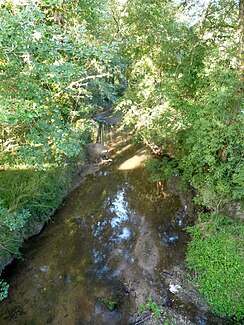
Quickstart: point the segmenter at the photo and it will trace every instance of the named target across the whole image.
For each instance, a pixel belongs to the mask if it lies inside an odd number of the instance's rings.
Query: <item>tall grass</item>
[[[32,235],[34,225],[40,222],[46,222],[60,205],[70,186],[72,175],[72,166],[67,166],[59,167],[51,167],[46,171],[37,171],[32,169],[4,171],[0,171],[0,270],[11,258],[11,256],[18,256],[20,247],[25,239]]]

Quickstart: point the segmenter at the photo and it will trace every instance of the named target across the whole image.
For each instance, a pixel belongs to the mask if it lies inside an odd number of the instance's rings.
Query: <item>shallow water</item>
[[[24,260],[15,261],[5,275],[10,284],[9,298],[1,304],[0,324],[25,324],[104,325],[129,324],[131,314],[149,297],[161,300],[180,311],[195,324],[214,324],[199,314],[198,310],[171,299],[172,295],[163,280],[163,273],[174,266],[181,268],[183,264],[188,236],[184,230],[189,218],[188,208],[180,197],[167,190],[165,183],[160,187],[148,181],[148,176],[142,166],[146,155],[145,151],[117,138],[117,144],[112,165],[104,167],[94,175],[88,176],[85,182],[67,197],[63,205],[39,236],[34,237],[27,242],[23,250]],[[109,311],[101,301],[103,298],[115,300],[118,304],[114,311]]]

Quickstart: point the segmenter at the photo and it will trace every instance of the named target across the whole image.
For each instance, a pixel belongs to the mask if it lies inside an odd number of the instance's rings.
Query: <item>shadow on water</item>
[[[184,229],[187,223],[188,208],[178,196],[168,191],[164,183],[159,190],[156,185],[149,182],[142,166],[143,159],[131,169],[118,168],[134,157],[140,157],[146,153],[117,137],[117,144],[112,147],[113,163],[97,171],[95,175],[87,177],[86,181],[66,198],[63,206],[56,214],[41,234],[29,240],[23,249],[24,259],[20,261],[15,261],[5,276],[10,283],[10,297],[2,303],[0,312],[1,324],[38,324],[90,325],[117,324],[129,324],[130,315],[150,296],[154,299],[165,299],[169,305],[179,309],[194,322],[199,316],[197,311],[189,310],[181,303],[174,303],[163,277],[165,271],[173,267],[183,267],[186,245],[189,238]],[[118,306],[111,312],[102,302],[102,299],[108,299],[118,302]],[[200,324],[213,324],[206,322]]]

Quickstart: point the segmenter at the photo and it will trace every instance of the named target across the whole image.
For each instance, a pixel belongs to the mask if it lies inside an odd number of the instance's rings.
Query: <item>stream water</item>
[[[93,175],[88,176],[85,182],[68,196],[63,205],[42,232],[28,241],[23,248],[23,260],[15,261],[5,275],[10,284],[9,298],[1,303],[0,324],[36,325],[51,324],[76,325],[103,325],[130,324],[133,312],[150,297],[167,308],[174,310],[191,324],[220,324],[206,311],[186,300],[175,297],[172,287],[176,284],[173,278],[166,280],[172,270],[182,270],[188,237],[184,229],[190,216],[189,208],[179,196],[168,190],[166,184],[157,185],[148,181],[148,176],[143,168],[143,162],[146,158],[146,151],[133,145],[117,136],[117,143],[113,143],[114,147],[112,164],[103,167]],[[102,303],[103,299],[115,300],[118,304],[112,312]]]

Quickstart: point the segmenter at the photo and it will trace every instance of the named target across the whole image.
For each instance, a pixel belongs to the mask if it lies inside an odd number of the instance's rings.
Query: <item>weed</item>
[[[140,312],[147,311],[148,311],[148,310],[153,312],[154,316],[157,318],[159,318],[161,314],[161,311],[157,304],[154,302],[152,298],[148,298],[147,301],[146,305],[142,304],[140,306]]]
[[[5,280],[0,279],[0,301],[1,301],[9,296],[8,295],[9,284],[4,281]]]

